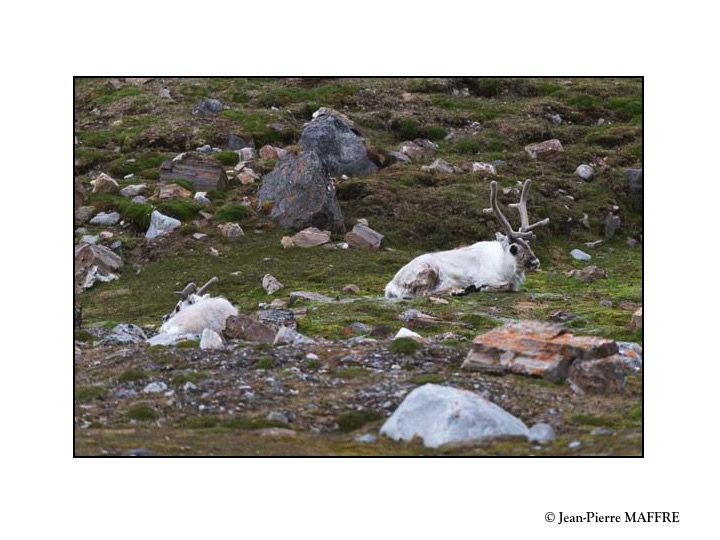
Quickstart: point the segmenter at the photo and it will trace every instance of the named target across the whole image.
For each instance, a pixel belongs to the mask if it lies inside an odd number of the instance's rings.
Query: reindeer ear
[[[496,240],[505,246],[507,245],[508,241],[508,240],[507,236],[499,232],[496,232]]]

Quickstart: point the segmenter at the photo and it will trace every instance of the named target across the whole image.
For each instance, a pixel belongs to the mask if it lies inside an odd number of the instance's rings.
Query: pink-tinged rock
[[[262,159],[267,160],[278,160],[283,158],[288,154],[287,150],[270,145],[266,145],[259,149],[259,154]]]
[[[632,331],[642,330],[643,326],[643,307],[639,307],[633,314],[630,325]]]
[[[569,370],[567,381],[572,389],[579,393],[595,393],[602,394],[623,392],[625,388],[626,376],[632,372],[625,357],[619,354],[615,354],[606,357],[586,360],[582,359],[574,361]]]
[[[558,383],[566,378],[572,362],[579,359],[590,360],[607,357],[618,352],[618,345],[613,340],[588,336],[575,336],[561,326],[533,321],[522,321],[518,323],[512,323],[492,330],[475,338],[473,347],[463,364],[463,369],[500,373],[507,372],[544,378]]]
[[[383,235],[375,231],[369,227],[360,223],[357,223],[352,230],[345,235],[345,241],[352,247],[364,249],[379,249],[380,246],[384,237]]]
[[[189,199],[194,195],[191,191],[177,184],[159,184],[158,201],[164,201],[178,199]]]
[[[294,247],[309,248],[323,245],[329,243],[331,239],[330,231],[322,231],[315,227],[309,227],[299,232],[290,238]]]
[[[554,153],[563,152],[564,150],[561,143],[558,139],[553,139],[537,143],[533,143],[525,146],[525,150],[532,159],[538,159]]]
[[[118,193],[120,189],[118,182],[113,178],[105,173],[102,173],[91,182],[93,186],[93,193],[110,194]]]

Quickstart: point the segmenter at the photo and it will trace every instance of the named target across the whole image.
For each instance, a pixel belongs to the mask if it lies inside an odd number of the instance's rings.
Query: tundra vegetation
[[[75,451],[80,455],[123,454],[141,447],[154,454],[221,455],[638,455],[642,449],[642,375],[631,375],[622,394],[584,396],[565,385],[517,375],[491,375],[459,369],[476,335],[512,320],[562,321],[573,333],[642,343],[642,330],[629,323],[642,301],[642,213],[628,187],[625,169],[642,169],[642,81],[637,79],[470,78],[440,79],[305,79],[233,78],[121,80],[82,78],[75,81],[75,172],[87,191],[85,205],[120,213],[124,225],[105,227],[84,223],[74,239],[108,230],[124,263],[119,280],[97,284],[74,298],[82,308],[82,327],[75,330]],[[162,162],[205,145],[222,149],[214,157],[230,172],[238,161],[227,145],[230,134],[252,142],[257,150],[268,143],[296,154],[302,127],[319,107],[331,107],[350,117],[381,164],[378,171],[365,177],[333,178],[347,231],[361,218],[385,237],[379,250],[306,248],[282,248],[281,239],[296,232],[279,228],[256,198],[262,179],[246,184],[230,178],[228,190],[208,193],[209,205],[190,200],[134,202],[118,194],[93,194],[90,181],[103,171],[113,176],[121,186],[148,183],[148,197],[156,188]],[[384,288],[400,268],[422,253],[452,249],[495,237],[502,229],[488,208],[491,179],[496,181],[503,207],[518,200],[519,181],[533,180],[528,206],[531,216],[550,217],[549,225],[536,229],[531,249],[542,263],[517,292],[485,291],[435,302],[428,297],[389,301],[383,298]],[[218,275],[211,293],[228,299],[241,314],[255,314],[258,304],[287,299],[291,291],[312,291],[340,301],[326,303],[298,301],[298,332],[322,342],[308,347],[249,345],[226,351],[203,351],[192,339],[174,347],[100,344],[117,323],[133,323],[154,334],[178,301],[177,292],[190,282],[203,283]],[[431,449],[415,443],[397,443],[377,435],[379,427],[410,389],[429,382],[477,391],[527,423],[552,423],[558,438],[544,446],[516,440],[492,440],[477,445]],[[399,316],[411,308],[435,316],[436,322],[412,329],[425,337],[448,336],[428,343],[389,339],[405,324]],[[438,144],[432,159],[390,164],[388,154],[415,137]],[[151,243],[144,239],[153,207],[183,223],[176,231]],[[466,162],[495,163],[497,173],[421,170],[437,158],[459,167]],[[587,252],[606,277],[587,282],[566,274],[589,266],[568,255],[575,247]],[[564,151],[532,160],[524,146],[552,139],[561,140]],[[201,98],[219,99],[225,107],[214,116],[192,114]],[[258,157],[249,165],[260,177],[274,169],[277,160]],[[237,222],[245,232],[238,240],[224,237],[217,225]],[[355,322],[367,325],[375,342],[347,341],[359,337],[350,328]],[[263,289],[262,279],[269,272],[285,286],[271,296]],[[580,164],[592,164],[594,177],[586,182],[574,173]],[[609,213],[620,217],[620,226],[606,236]],[[165,391],[146,391],[153,382],[166,384]],[[376,434],[375,442],[361,442],[357,435]],[[332,231],[332,241],[342,243],[345,233]],[[358,286],[357,295],[342,291],[349,283]],[[200,212],[214,214],[208,222]]]

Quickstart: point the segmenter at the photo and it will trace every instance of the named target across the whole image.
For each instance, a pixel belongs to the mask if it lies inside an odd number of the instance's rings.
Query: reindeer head
[[[175,291],[181,298],[176,305],[172,312],[162,317],[163,323],[169,320],[185,307],[195,304],[204,297],[205,291],[213,284],[218,281],[218,277],[213,277],[198,290],[194,282],[189,283],[182,291]]]
[[[549,224],[549,217],[530,225],[528,221],[527,202],[531,180],[527,179],[523,184],[520,201],[509,205],[510,207],[517,208],[520,214],[521,222],[520,227],[516,232],[502,212],[497,200],[497,181],[491,181],[491,210],[497,218],[505,232],[496,234],[497,239],[511,256],[515,258],[518,270],[523,271],[536,271],[541,264],[527,242],[534,237],[533,228]]]

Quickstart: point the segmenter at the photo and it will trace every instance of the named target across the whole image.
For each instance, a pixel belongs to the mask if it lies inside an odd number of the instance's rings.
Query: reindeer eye
[[[518,252],[518,246],[515,244],[511,244],[509,249],[510,253],[514,256],[516,256]]]

